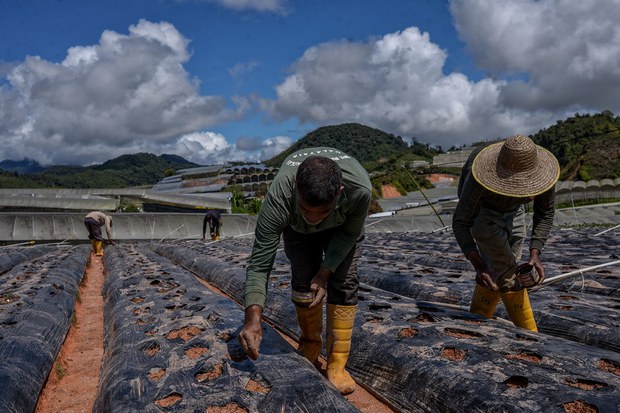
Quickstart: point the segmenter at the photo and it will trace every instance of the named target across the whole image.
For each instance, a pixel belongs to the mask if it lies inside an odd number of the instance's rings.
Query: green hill
[[[152,185],[156,183],[167,175],[178,169],[200,166],[175,155],[164,155],[158,156],[147,153],[139,153],[130,155],[124,155],[101,164],[86,167],[76,166],[54,166],[47,168],[42,172],[20,175],[14,172],[0,171],[0,187],[9,188],[29,187],[37,188],[119,188]]]
[[[371,127],[355,123],[319,127],[298,140],[290,148],[264,163],[270,166],[279,166],[288,155],[300,149],[321,146],[328,146],[343,150],[360,161],[370,174],[375,188],[379,189],[382,183],[393,183],[401,193],[414,190],[416,186],[403,167],[415,160],[430,160],[441,151],[429,145],[420,143],[414,138],[412,144],[407,144],[402,138]],[[9,188],[31,187],[37,188],[113,188],[152,185],[178,169],[200,166],[175,155],[156,155],[145,153],[124,155],[101,164],[87,167],[73,166],[53,166],[36,173],[20,173],[18,168],[34,168],[27,160],[21,162],[3,161],[3,165],[15,170],[0,170],[0,187]],[[531,135],[534,141],[553,152],[561,163],[561,180],[584,180],[620,177],[620,118],[608,111],[599,114],[587,115],[576,115]],[[416,182],[424,186],[430,185],[421,175],[417,175]],[[427,168],[423,173],[439,170]]]
[[[599,114],[576,115],[540,131],[532,136],[533,141],[550,150],[558,159],[561,169],[560,180],[580,180],[587,181],[593,179],[616,178],[620,177],[620,118],[609,111],[605,111]]]
[[[370,171],[377,169],[381,165],[410,154],[412,158],[425,158],[430,159],[438,152],[427,145],[416,142],[410,147],[400,136],[392,135],[378,129],[355,123],[337,125],[321,127],[309,133],[297,141],[289,148],[273,158],[264,162],[270,166],[279,166],[287,156],[300,149],[324,146],[339,149],[354,157],[363,164]]]
[[[344,124],[321,127],[303,137],[296,142],[292,146],[275,157],[264,163],[270,166],[279,166],[287,156],[298,150],[313,147],[332,147],[343,151],[357,159],[366,169],[370,173],[376,198],[382,183],[392,183],[402,194],[418,189],[407,173],[402,167],[409,164],[415,160],[425,160],[430,162],[439,151],[427,144],[420,143],[414,138],[412,144],[408,145],[400,136],[395,136],[380,130],[356,123]],[[420,185],[430,187],[430,183],[424,177],[418,177],[417,180]]]

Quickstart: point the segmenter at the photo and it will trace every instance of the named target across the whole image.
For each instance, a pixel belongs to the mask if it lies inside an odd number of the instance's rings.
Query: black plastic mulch
[[[56,249],[56,246],[42,245],[38,245],[34,246],[26,246],[12,247],[10,246],[0,247],[0,276],[7,271],[19,264],[33,259],[48,253],[49,252]]]
[[[573,405],[594,406],[601,411],[614,411],[618,404],[620,356],[616,353],[542,334],[533,334],[501,321],[485,320],[465,312],[421,302],[369,286],[362,286],[360,305],[348,367],[358,380],[404,411],[435,411],[458,412],[481,411],[534,412],[542,411],[565,412]],[[244,268],[249,250],[241,254],[237,248],[228,249],[223,241],[218,243],[151,244],[152,249],[163,255],[172,256],[177,263],[187,267],[218,287],[222,277],[226,286],[235,285],[232,294],[240,294],[244,276]],[[282,330],[297,334],[298,329],[291,300],[286,260],[279,253],[269,284],[270,289],[265,316]],[[395,252],[394,261],[403,257]],[[391,268],[386,264],[375,268]],[[242,295],[235,295],[234,299],[240,300]]]
[[[34,411],[40,393],[69,329],[79,285],[83,277],[90,250],[84,245],[71,248],[54,248],[54,251],[16,266],[6,273],[0,279],[0,411],[4,413],[17,412],[21,413]]]
[[[163,411],[204,412],[219,406],[253,412],[325,412],[329,411],[350,412],[356,411],[318,372],[269,326],[263,324],[263,342],[266,349],[255,362],[247,358],[238,345],[237,337],[243,318],[243,311],[238,304],[207,289],[192,274],[151,251],[132,246],[117,246],[106,249],[105,264],[107,272],[104,289],[105,303],[105,352],[102,366],[101,383],[94,407],[94,412],[152,412]]]

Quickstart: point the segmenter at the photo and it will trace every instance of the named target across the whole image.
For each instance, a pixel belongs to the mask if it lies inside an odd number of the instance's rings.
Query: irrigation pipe
[[[231,238],[244,237],[242,236],[254,235],[254,232],[250,232],[252,233],[239,234],[231,237]]]
[[[598,236],[610,231],[614,230],[615,229],[620,228],[620,224],[618,225],[617,225],[611,228],[605,230],[594,235],[594,236]]]
[[[536,291],[546,285],[552,284],[565,279],[584,274],[584,273],[610,266],[620,264],[620,260],[617,260],[606,263],[584,268],[555,276],[545,279],[540,286],[535,287],[530,290],[532,291]]]
[[[374,225],[383,221],[383,219],[381,219],[379,220],[365,225],[365,227],[370,227],[368,226]]]
[[[36,241],[32,240],[31,241],[19,243],[7,245],[6,246],[10,247],[19,246],[32,245],[36,243],[34,242]]]
[[[184,240],[193,239],[201,239],[201,237],[198,233],[198,235],[190,235],[186,237],[176,239],[171,242],[176,242]]]
[[[181,225],[169,233],[160,240],[160,242],[161,242],[172,234],[177,231],[185,225],[183,224],[181,224]]]
[[[443,230],[446,230],[452,227],[452,225],[446,225],[448,226],[444,226],[444,227],[433,230],[431,233],[435,233]]]

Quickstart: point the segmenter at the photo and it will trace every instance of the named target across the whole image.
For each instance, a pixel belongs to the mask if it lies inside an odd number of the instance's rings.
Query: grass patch
[[[66,372],[60,361],[56,361],[55,364],[55,371],[60,381],[66,374]]]

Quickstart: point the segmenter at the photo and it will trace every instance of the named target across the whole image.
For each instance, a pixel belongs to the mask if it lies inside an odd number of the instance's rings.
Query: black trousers
[[[296,232],[290,227],[286,227],[283,232],[284,250],[291,263],[292,271],[292,290],[307,290],[313,277],[317,274],[323,261],[324,254],[328,247],[330,242],[338,228],[311,234],[304,234]],[[329,279],[327,285],[327,302],[330,304],[351,306],[357,304],[358,300],[357,294],[359,285],[357,274],[358,259],[360,255],[360,245],[364,238],[363,232],[343,261]]]
[[[89,233],[89,239],[102,241],[103,239],[101,229],[101,224],[96,219],[92,218],[86,218],[84,221],[85,226]]]

